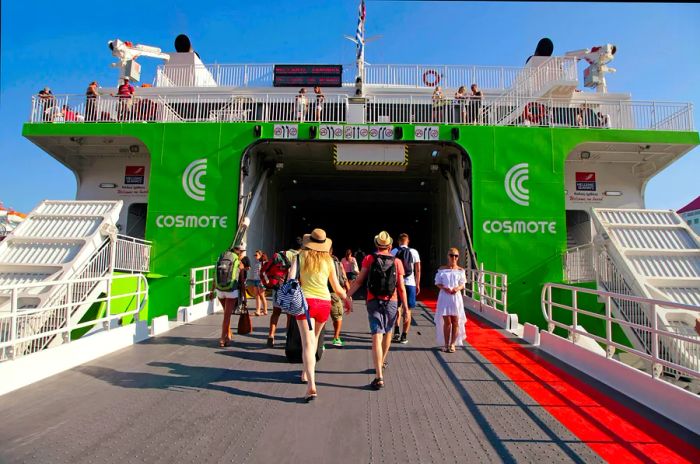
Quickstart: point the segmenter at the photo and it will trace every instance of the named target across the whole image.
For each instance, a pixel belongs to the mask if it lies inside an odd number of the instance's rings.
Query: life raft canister
[[[433,87],[439,84],[441,79],[440,76],[437,71],[431,69],[424,72],[422,78],[425,85],[429,87]],[[433,77],[429,80],[428,76],[432,76]]]
[[[533,123],[538,124],[543,117],[546,113],[546,109],[544,105],[540,103],[534,102],[530,102],[526,104],[524,109],[523,118]]]

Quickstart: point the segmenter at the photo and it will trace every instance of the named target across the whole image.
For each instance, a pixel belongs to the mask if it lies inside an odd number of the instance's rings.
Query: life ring
[[[439,84],[441,79],[440,76],[437,71],[431,69],[424,72],[422,78],[425,85],[429,87],[433,87]],[[428,81],[428,76],[433,76],[433,79],[429,80]]]
[[[524,119],[529,121],[537,125],[544,116],[546,112],[546,108],[543,104],[535,102],[528,102],[525,107],[523,115]]]

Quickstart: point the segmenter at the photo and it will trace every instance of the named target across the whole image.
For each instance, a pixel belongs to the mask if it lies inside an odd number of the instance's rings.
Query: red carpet
[[[467,338],[471,346],[513,381],[581,440],[608,462],[700,463],[700,450],[673,435],[635,412],[553,365],[475,318],[469,318],[467,324]],[[436,304],[436,291],[421,290],[419,300],[434,312]]]

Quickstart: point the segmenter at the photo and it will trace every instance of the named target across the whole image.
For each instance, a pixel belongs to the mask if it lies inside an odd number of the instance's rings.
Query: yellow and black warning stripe
[[[334,165],[339,166],[398,166],[402,167],[408,165],[408,145],[404,146],[404,161],[338,161],[337,154],[337,146],[335,143],[333,146],[333,159]]]

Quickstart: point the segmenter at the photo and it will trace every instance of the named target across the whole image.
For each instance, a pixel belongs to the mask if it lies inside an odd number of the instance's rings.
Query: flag
[[[364,40],[365,24],[366,10],[364,0],[361,0],[358,13],[359,13],[357,29],[356,30],[355,38],[357,46],[357,58],[358,60],[362,58],[364,53]]]

